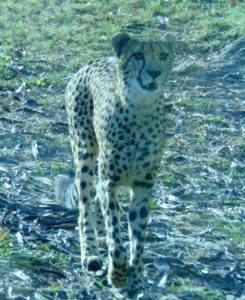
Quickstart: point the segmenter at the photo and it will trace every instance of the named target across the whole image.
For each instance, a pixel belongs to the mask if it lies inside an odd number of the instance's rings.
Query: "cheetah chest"
[[[151,135],[147,136],[147,134],[138,132],[135,140],[134,145],[129,146],[129,148],[125,147],[126,152],[127,150],[128,158],[127,162],[128,166],[128,171],[125,175],[125,181],[130,185],[136,180],[144,180],[145,176],[150,173],[150,174],[156,169],[158,164],[161,157],[161,145],[160,136]]]
[[[100,124],[97,128],[97,137],[99,148],[99,158],[102,163],[102,168],[107,171],[107,176],[117,178],[120,184],[131,185],[136,180],[143,180],[147,174],[152,173],[157,167],[161,157],[163,137],[163,128],[159,119],[150,118],[152,120],[143,122],[143,124],[137,124],[137,122],[129,122],[127,118],[125,122],[121,120],[117,122],[106,122],[106,124]]]

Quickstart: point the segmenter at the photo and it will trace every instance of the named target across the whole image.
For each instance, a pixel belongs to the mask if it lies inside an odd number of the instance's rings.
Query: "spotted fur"
[[[154,41],[133,38],[123,32],[113,37],[112,42],[115,53],[115,57],[96,59],[83,66],[74,76],[66,88],[66,105],[72,149],[76,173],[74,182],[63,176],[58,179],[56,183],[57,196],[65,201],[70,208],[75,202],[76,197],[79,201],[79,225],[82,263],[90,270],[97,270],[102,266],[98,251],[98,236],[107,236],[109,259],[108,278],[110,283],[117,287],[123,287],[127,282],[129,297],[142,288],[142,259],[149,206],[152,189],[160,160],[163,146],[164,122],[163,89],[172,68],[175,38],[171,33],[167,33],[162,40]],[[121,237],[120,212],[117,191],[121,185],[130,187],[130,199],[128,219],[129,224],[130,254],[129,260]],[[96,190],[95,205],[95,219],[92,207],[91,199],[94,165],[98,159],[98,175],[99,179]]]

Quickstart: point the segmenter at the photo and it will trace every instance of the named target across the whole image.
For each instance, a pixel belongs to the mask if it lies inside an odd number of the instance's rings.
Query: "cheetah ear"
[[[173,34],[169,32],[165,34],[164,37],[163,41],[169,45],[172,51],[174,51],[177,45],[176,38],[177,37]]]
[[[122,50],[127,43],[127,42],[131,40],[131,38],[128,34],[124,33],[119,33],[115,35],[114,35],[112,39],[112,45],[115,51],[117,56],[120,57],[122,53]]]

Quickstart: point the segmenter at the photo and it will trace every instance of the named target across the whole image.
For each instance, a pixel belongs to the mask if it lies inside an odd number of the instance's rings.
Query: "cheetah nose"
[[[148,76],[149,75],[154,79],[156,79],[161,73],[161,71],[149,70],[147,72]]]

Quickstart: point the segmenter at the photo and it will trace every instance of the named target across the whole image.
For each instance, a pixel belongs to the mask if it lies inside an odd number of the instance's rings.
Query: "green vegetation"
[[[54,83],[59,86],[65,87],[65,77],[72,72],[76,71],[79,65],[91,58],[111,54],[111,49],[109,43],[111,36],[118,31],[126,30],[149,35],[162,35],[161,31],[156,28],[165,27],[178,34],[186,43],[189,49],[213,47],[222,44],[228,38],[234,38],[245,32],[244,5],[240,5],[236,7],[230,7],[227,1],[221,1],[211,6],[203,1],[166,1],[156,0],[147,2],[143,1],[131,1],[127,2],[114,0],[109,2],[105,0],[101,1],[90,1],[82,4],[78,1],[67,1],[27,0],[19,2],[8,0],[0,3],[1,16],[0,21],[0,37],[3,44],[4,55],[0,55],[0,70],[4,75],[0,80],[13,78],[13,71],[10,67],[10,57],[16,62],[20,61],[30,70],[39,70],[45,74],[33,79],[29,78],[27,82],[28,86],[45,87]]]
[[[9,230],[3,227],[0,227],[0,257],[8,256],[10,252],[13,247],[13,242],[12,244],[13,238],[10,233]]]
[[[14,73],[11,69],[11,58],[5,55],[0,55],[0,70],[1,76],[3,80],[9,80],[13,78],[14,74]]]
[[[46,266],[47,269],[50,265],[50,269],[54,265],[59,268],[66,267],[69,261],[67,256],[60,253],[51,249],[48,244],[44,244],[37,246],[38,245],[32,246],[33,245],[23,247],[22,245],[18,245],[17,241],[15,236],[10,234],[8,230],[0,226],[0,259],[6,259],[12,266],[12,268],[19,268],[24,269],[29,272],[33,270],[36,266]]]

